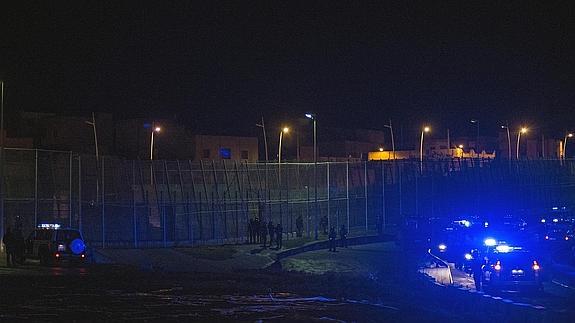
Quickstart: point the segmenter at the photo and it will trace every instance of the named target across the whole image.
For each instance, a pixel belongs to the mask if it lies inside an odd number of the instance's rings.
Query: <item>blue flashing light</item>
[[[484,240],[484,244],[487,246],[495,246],[497,243],[498,242],[494,239],[492,238],[488,238]]]

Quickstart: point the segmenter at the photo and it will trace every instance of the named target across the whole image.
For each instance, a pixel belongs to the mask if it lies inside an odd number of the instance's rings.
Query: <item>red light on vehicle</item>
[[[533,265],[532,266],[533,270],[537,271],[540,270],[540,266],[539,266],[537,261],[533,261]]]
[[[500,271],[501,269],[501,262],[498,260],[495,265],[494,268],[496,271]]]

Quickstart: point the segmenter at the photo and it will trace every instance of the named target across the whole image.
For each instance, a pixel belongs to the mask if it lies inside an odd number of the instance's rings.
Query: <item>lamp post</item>
[[[313,150],[314,158],[313,157],[314,163],[314,190],[315,200],[314,205],[315,203],[314,230],[314,239],[318,241],[318,218],[319,214],[318,199],[317,173],[317,126],[316,128],[317,122],[317,118],[315,114],[308,113],[304,115],[309,119],[313,119],[313,138],[314,146]],[[329,218],[329,213],[328,216]]]
[[[506,129],[508,142],[508,157],[510,161],[512,158],[511,154],[512,154],[511,150],[510,133],[509,128],[507,122],[506,124],[501,126],[501,128]]]
[[[262,115],[262,117],[261,124],[256,124],[256,126],[261,127],[263,131],[264,142],[265,148],[265,156],[266,164],[269,160],[268,155],[268,149],[267,138],[266,133],[264,119]]]
[[[424,133],[426,133],[430,131],[430,128],[426,126],[426,127],[423,128],[421,133],[420,148],[420,162],[424,161],[423,160],[423,147],[424,137]]]
[[[157,126],[153,126],[152,129],[151,133],[150,150],[150,160],[153,160],[153,156],[154,138],[154,133],[158,133],[161,131],[161,127]]]
[[[99,151],[97,135],[97,129],[95,117],[95,113],[93,111],[92,113],[92,121],[85,121],[86,124],[90,125],[93,129],[94,138],[95,146],[96,169],[97,170],[96,195],[96,201],[100,201],[99,198],[99,188],[100,174]]]
[[[471,123],[476,125],[476,139],[475,148],[476,154],[479,154],[479,120],[477,119],[471,119],[470,121]]]
[[[389,123],[389,125],[384,125],[385,128],[389,128],[390,129],[391,139],[393,155],[393,159],[395,160],[396,158],[395,151],[394,136],[392,124],[390,118]]]
[[[563,160],[567,159],[566,158],[566,146],[568,138],[574,137],[572,133],[568,133],[568,135],[567,133],[564,139],[563,146]]]
[[[278,163],[281,164],[282,145],[283,134],[286,133],[286,135],[289,131],[289,128],[284,126],[280,132],[279,137],[279,144],[278,159]]]
[[[519,160],[519,148],[521,135],[522,133],[526,133],[528,130],[527,128],[523,127],[518,131],[517,143],[516,150],[516,159]]]

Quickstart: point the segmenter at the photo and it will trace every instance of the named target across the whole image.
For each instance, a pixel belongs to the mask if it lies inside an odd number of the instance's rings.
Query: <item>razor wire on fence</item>
[[[312,239],[317,235],[323,239],[331,228],[344,226],[354,234],[373,234],[401,224],[409,217],[432,218],[525,212],[531,212],[556,205],[569,205],[574,197],[574,161],[543,160],[503,161],[465,159],[416,161],[412,160],[380,161],[300,163],[252,163],[231,160],[201,161],[128,160],[105,156],[96,161],[95,156],[75,155],[69,152],[17,149],[5,149],[5,226],[19,226],[26,233],[39,224],[50,222],[81,229],[88,243],[100,247],[162,247],[204,244],[241,243],[247,241],[249,220],[257,218],[264,222],[280,223],[287,239],[301,235]]]

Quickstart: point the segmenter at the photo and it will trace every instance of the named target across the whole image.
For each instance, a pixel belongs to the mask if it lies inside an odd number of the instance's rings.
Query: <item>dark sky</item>
[[[254,125],[263,114],[270,126],[300,116],[307,111],[317,112],[320,125],[381,129],[389,118],[416,134],[422,122],[428,122],[436,129],[450,128],[457,134],[475,133],[468,119],[479,118],[483,132],[494,134],[501,122],[507,120],[514,125],[525,123],[558,136],[575,127],[575,18],[572,9],[541,1],[538,5],[525,1],[505,1],[496,6],[482,1],[427,2],[423,4],[408,4],[403,1],[386,2],[290,1],[181,2],[175,1],[93,1],[89,3],[38,0],[34,5],[11,7],[4,2],[0,15],[0,74],[7,86],[7,111],[106,111],[148,117],[176,117],[197,129],[219,128],[238,133],[251,133],[259,131]]]

